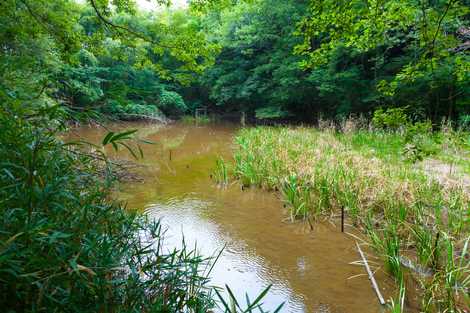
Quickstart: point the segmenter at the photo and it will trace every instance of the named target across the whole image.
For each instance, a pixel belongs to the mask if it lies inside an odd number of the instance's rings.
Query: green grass
[[[374,249],[383,258],[386,271],[396,280],[399,291],[393,310],[403,311],[404,298],[406,294],[405,281],[415,279],[422,288],[423,299],[430,298],[431,305],[421,305],[426,312],[456,311],[463,308],[468,285],[468,273],[470,266],[468,259],[446,251],[452,247],[453,251],[467,251],[465,240],[470,234],[468,190],[460,183],[450,180],[444,184],[421,169],[420,164],[428,159],[440,159],[454,150],[453,159],[463,158],[469,150],[460,138],[465,134],[447,130],[442,132],[407,135],[403,133],[360,129],[343,133],[328,129],[321,131],[312,128],[298,127],[257,127],[240,130],[235,139],[236,148],[234,154],[234,176],[244,185],[256,186],[268,190],[278,190],[290,210],[292,219],[303,219],[312,216],[339,214],[343,207],[354,226],[364,231]],[[425,268],[433,273],[430,285],[429,279],[418,275],[410,275],[403,268],[402,257],[411,258],[414,268]],[[413,143],[416,155],[412,158],[407,155],[406,146]]]
[[[389,133],[382,131],[372,132],[364,130],[359,130],[349,134],[338,133],[336,138],[344,144],[350,145],[352,149],[358,151],[362,154],[367,156],[376,157],[386,160],[393,161],[399,161],[402,156],[403,147],[405,146],[405,141],[402,135],[395,133]]]
[[[216,166],[212,174],[211,175],[212,179],[220,186],[222,187],[226,187],[229,183],[229,179],[230,175],[229,172],[230,170],[227,163],[222,157],[218,157],[216,161]]]

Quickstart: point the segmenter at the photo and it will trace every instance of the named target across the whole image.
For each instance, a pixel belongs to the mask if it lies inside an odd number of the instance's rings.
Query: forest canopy
[[[246,1],[200,0],[189,1],[189,7],[176,9],[168,6],[170,2],[166,0],[153,1],[158,10],[142,12],[135,1],[71,0],[49,1],[3,0],[0,18],[3,29],[0,35],[3,48],[0,56],[2,100],[27,99],[30,104],[58,103],[77,112],[93,110],[118,118],[149,116],[192,114],[197,107],[209,107],[213,112],[230,113],[245,112],[254,119],[287,119],[310,122],[321,116],[329,118],[343,118],[353,114],[371,116],[376,109],[402,107],[414,120],[431,119],[436,122],[445,117],[455,121],[468,121],[470,109],[470,34],[469,1],[282,1],[266,0]]]

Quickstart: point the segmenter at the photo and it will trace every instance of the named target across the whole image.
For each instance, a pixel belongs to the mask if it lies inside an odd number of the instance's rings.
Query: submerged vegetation
[[[396,280],[399,287],[398,300],[394,300],[394,310],[403,311],[404,296],[408,291],[405,286],[419,286],[422,301],[421,309],[426,312],[463,311],[469,304],[468,292],[470,287],[469,235],[470,231],[469,215],[470,195],[469,173],[463,168],[456,169],[454,173],[430,172],[424,165],[430,160],[447,160],[450,155],[456,162],[461,158],[467,158],[470,151],[468,134],[448,128],[437,133],[421,132],[412,136],[411,142],[415,141],[414,136],[420,136],[419,141],[436,147],[436,152],[422,157],[409,159],[406,152],[408,145],[407,133],[414,133],[419,124],[410,124],[407,129],[398,130],[378,129],[359,120],[350,119],[343,122],[337,130],[331,123],[321,123],[322,129],[299,127],[261,127],[242,129],[235,138],[234,175],[243,185],[260,187],[269,190],[279,190],[291,213],[293,219],[311,217],[336,216],[344,209],[352,224],[362,230],[377,253],[383,256],[386,271]]]

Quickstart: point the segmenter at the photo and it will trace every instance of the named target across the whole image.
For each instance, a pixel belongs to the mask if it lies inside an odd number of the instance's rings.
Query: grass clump
[[[257,127],[242,130],[236,135],[235,166],[234,175],[245,185],[253,185],[269,190],[279,190],[290,209],[292,218],[304,219],[308,216],[332,215],[339,214],[343,208],[355,226],[363,230],[370,240],[371,245],[384,259],[386,271],[396,280],[399,291],[394,309],[402,312],[406,290],[410,280],[421,286],[422,298],[431,303],[421,306],[426,312],[457,311],[468,305],[466,296],[470,287],[468,251],[466,241],[470,234],[469,211],[470,196],[465,181],[449,181],[445,183],[423,169],[418,158],[410,162],[402,152],[408,140],[399,127],[394,131],[356,128],[352,131],[339,132],[332,128],[323,130],[301,127]],[[440,159],[452,146],[456,158],[467,153],[463,144],[455,144],[455,137],[463,134],[456,131],[431,132],[426,126],[418,125],[409,136],[413,139],[420,135],[422,141],[428,141],[438,148],[431,156]],[[430,155],[423,155],[424,163]]]
[[[216,166],[212,174],[211,173],[211,178],[220,186],[225,187],[229,184],[230,170],[229,165],[227,162],[226,163],[222,157],[218,157],[216,161]]]

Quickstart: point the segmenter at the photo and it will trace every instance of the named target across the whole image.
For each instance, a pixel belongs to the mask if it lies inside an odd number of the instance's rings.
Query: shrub
[[[461,115],[459,118],[459,124],[461,128],[466,130],[470,130],[470,114],[466,114],[468,115]]]
[[[277,106],[265,106],[267,107],[262,107],[256,110],[255,109],[255,114],[256,118],[261,120],[268,119],[280,119],[285,118],[289,116],[289,113],[281,108]]]
[[[405,130],[405,140],[406,144],[403,149],[403,154],[408,161],[414,162],[423,160],[426,157],[438,153],[440,148],[434,137],[432,130],[432,122],[428,120],[423,122],[409,123]]]
[[[187,111],[187,107],[182,97],[177,92],[171,91],[163,90],[160,96],[158,107],[166,114],[172,116],[181,115]]]
[[[385,110],[379,107],[374,113],[372,120],[374,127],[382,129],[397,130],[404,127],[408,124],[409,120],[408,116],[405,112],[405,108],[389,108]]]
[[[161,116],[162,114],[158,108],[154,105],[148,104],[144,104],[133,102],[122,102],[115,100],[108,100],[107,104],[102,108],[103,113],[109,114],[116,117],[121,118],[137,117],[139,116],[144,117]]]
[[[424,136],[428,136],[432,135],[432,122],[429,120],[425,120],[427,121],[412,123],[414,124],[408,124],[406,128],[405,138],[407,141],[411,141],[415,136],[419,136],[423,135]]]

